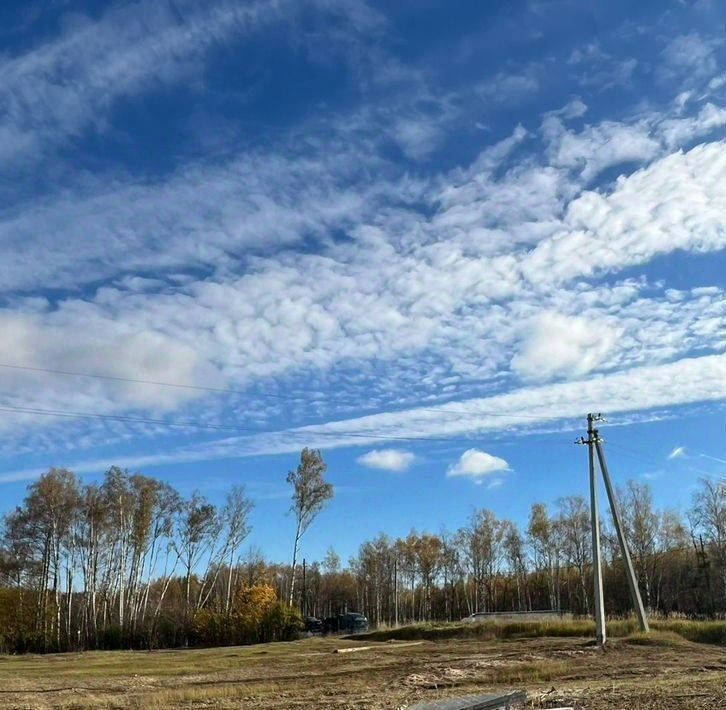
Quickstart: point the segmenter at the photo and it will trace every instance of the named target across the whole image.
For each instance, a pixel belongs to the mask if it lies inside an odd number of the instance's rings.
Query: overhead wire
[[[0,363],[0,368],[23,371],[112,381],[191,390],[219,393],[244,395],[249,397],[272,398],[290,401],[296,398],[281,394],[266,392],[251,392],[235,388],[217,387],[151,380],[95,373],[82,372],[76,371],[6,363]],[[482,416],[501,417],[513,419],[527,419],[540,421],[551,417],[520,413],[508,413],[479,410],[475,411],[467,410],[460,410],[447,408],[447,403],[443,403],[437,407],[424,407],[413,405],[410,409],[420,413],[424,411],[440,414],[475,417]]]
[[[175,383],[143,379],[117,376],[97,373],[90,373],[67,370],[4,363],[0,363],[0,368],[77,377],[98,379],[129,383],[142,384],[157,386],[223,393],[238,394],[248,394],[247,392],[230,388],[214,387],[188,384],[184,383]],[[264,396],[286,398],[285,396],[266,392]]]
[[[249,427],[211,424],[187,421],[174,421],[118,414],[107,414],[59,409],[6,405],[0,405],[0,411],[55,417],[108,420],[129,423],[148,424],[173,428],[188,428],[252,434],[276,434],[282,431],[256,429]],[[0,368],[73,377],[77,377],[217,393],[245,395],[251,397],[272,398],[290,401],[294,399],[288,395],[266,392],[252,392],[232,388],[206,386],[93,373],[6,363],[0,363]],[[337,432],[331,431],[316,431],[313,424],[286,429],[288,434],[295,433],[327,437],[347,437],[376,440],[450,442],[452,437],[402,436],[375,434],[362,431]],[[449,409],[445,403],[435,408],[414,406],[408,410],[390,411],[382,413],[392,415],[403,412],[430,412],[445,416],[449,415],[473,417],[496,417],[544,421],[560,417],[517,413],[507,413],[482,410],[478,411]],[[650,465],[661,466],[660,462],[645,458],[640,454],[619,445],[608,443],[610,447],[626,456],[638,459]],[[690,466],[694,472],[709,476],[713,475]],[[364,416],[377,416],[373,414]]]
[[[661,467],[662,463],[643,454],[618,444],[613,444],[610,442],[606,442],[608,448],[613,450],[621,455],[637,460],[652,466]],[[689,464],[686,464],[686,469],[698,474],[709,477],[716,478],[720,480],[724,480],[724,477],[716,475],[712,473],[704,471]]]
[[[453,437],[400,436],[375,434],[361,431],[343,431],[339,432],[314,430],[313,425],[282,430],[264,430],[247,427],[207,424],[199,422],[185,422],[121,415],[48,409],[7,405],[0,405],[0,411],[43,416],[108,420],[129,423],[150,424],[168,427],[172,427],[217,430],[249,434],[266,435],[271,435],[284,433],[288,435],[298,434],[315,436],[344,438],[348,437],[375,440],[443,442],[449,443]]]

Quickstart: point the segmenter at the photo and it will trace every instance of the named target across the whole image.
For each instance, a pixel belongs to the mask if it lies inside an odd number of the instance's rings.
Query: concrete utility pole
[[[602,448],[602,442],[597,429],[593,427],[594,422],[604,421],[602,415],[589,413],[587,417],[587,430],[588,438],[581,437],[575,443],[588,446],[591,509],[592,542],[596,635],[598,645],[604,645],[607,638],[605,622],[602,571],[602,560],[600,540],[600,526],[597,483],[595,471],[594,454],[596,454],[604,481],[624,563],[631,599],[642,631],[649,632],[649,627],[623,528],[619,509]]]
[[[587,419],[588,427],[587,431],[588,435],[587,443],[588,447],[591,513],[591,527],[593,559],[594,594],[596,630],[596,641],[598,645],[604,645],[607,639],[605,620],[601,552],[599,507],[598,500],[598,489],[594,461],[594,434],[593,423],[595,419],[592,414],[588,414]]]
[[[398,560],[397,555],[394,559],[394,622],[395,628],[398,628],[399,623],[398,616]]]
[[[600,438],[596,434],[595,445],[599,462],[602,472],[623,559],[632,603],[642,632],[649,632],[649,626],[639,589],[638,584],[624,532],[618,505],[608,470]]]

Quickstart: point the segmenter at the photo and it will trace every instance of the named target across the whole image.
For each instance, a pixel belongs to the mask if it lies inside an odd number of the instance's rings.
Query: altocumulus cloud
[[[450,466],[447,472],[447,476],[454,477],[468,477],[476,480],[496,472],[505,472],[511,470],[507,461],[499,457],[494,456],[478,449],[473,448],[465,451],[461,456],[458,462]]]
[[[582,375],[597,367],[615,345],[617,333],[605,323],[594,323],[587,319],[573,316],[566,316],[550,311],[545,311],[532,320],[521,348],[512,361],[512,368],[525,380],[544,380],[559,376]]]
[[[361,456],[356,461],[368,467],[397,472],[407,470],[415,460],[415,455],[410,452],[394,449],[383,449],[379,450],[373,450]]]

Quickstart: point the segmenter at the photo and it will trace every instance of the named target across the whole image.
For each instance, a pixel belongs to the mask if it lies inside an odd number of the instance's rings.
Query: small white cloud
[[[505,479],[501,478],[495,478],[487,485],[487,489],[494,489],[499,487],[503,485]]]
[[[414,160],[423,160],[439,145],[441,137],[441,129],[440,120],[432,117],[420,117],[418,118],[404,118],[397,122],[392,129],[393,136],[406,156]]]
[[[397,472],[400,472],[408,469],[415,459],[415,455],[410,452],[393,449],[384,449],[380,450],[373,450],[361,456],[357,459],[358,463],[362,464],[368,467]]]
[[[505,460],[474,448],[464,451],[457,463],[450,466],[447,472],[447,476],[454,477],[468,477],[476,480],[496,472],[502,472],[511,470],[509,465]]]
[[[685,447],[680,446],[675,448],[671,451],[667,457],[667,460],[671,460],[685,457]]]
[[[587,112],[588,108],[586,104],[578,97],[576,97],[569,102],[561,110],[554,112],[566,119],[570,119],[582,117]]]

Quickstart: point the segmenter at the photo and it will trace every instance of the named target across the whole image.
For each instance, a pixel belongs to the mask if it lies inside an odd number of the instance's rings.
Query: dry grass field
[[[565,705],[596,710],[626,709],[659,710],[726,708],[726,646],[689,641],[676,632],[661,629],[648,636],[632,634],[612,639],[605,651],[597,649],[582,634],[588,628],[575,625],[568,636],[561,627],[524,629],[520,627],[494,630],[447,627],[447,634],[430,627],[403,631],[409,640],[375,640],[376,633],[362,639],[311,638],[294,642],[241,647],[143,652],[100,652],[39,656],[0,656],[0,707],[11,708],[354,708],[405,708],[419,701],[509,689],[527,689],[530,707],[544,708]],[[367,646],[359,652],[339,653],[335,650]]]

